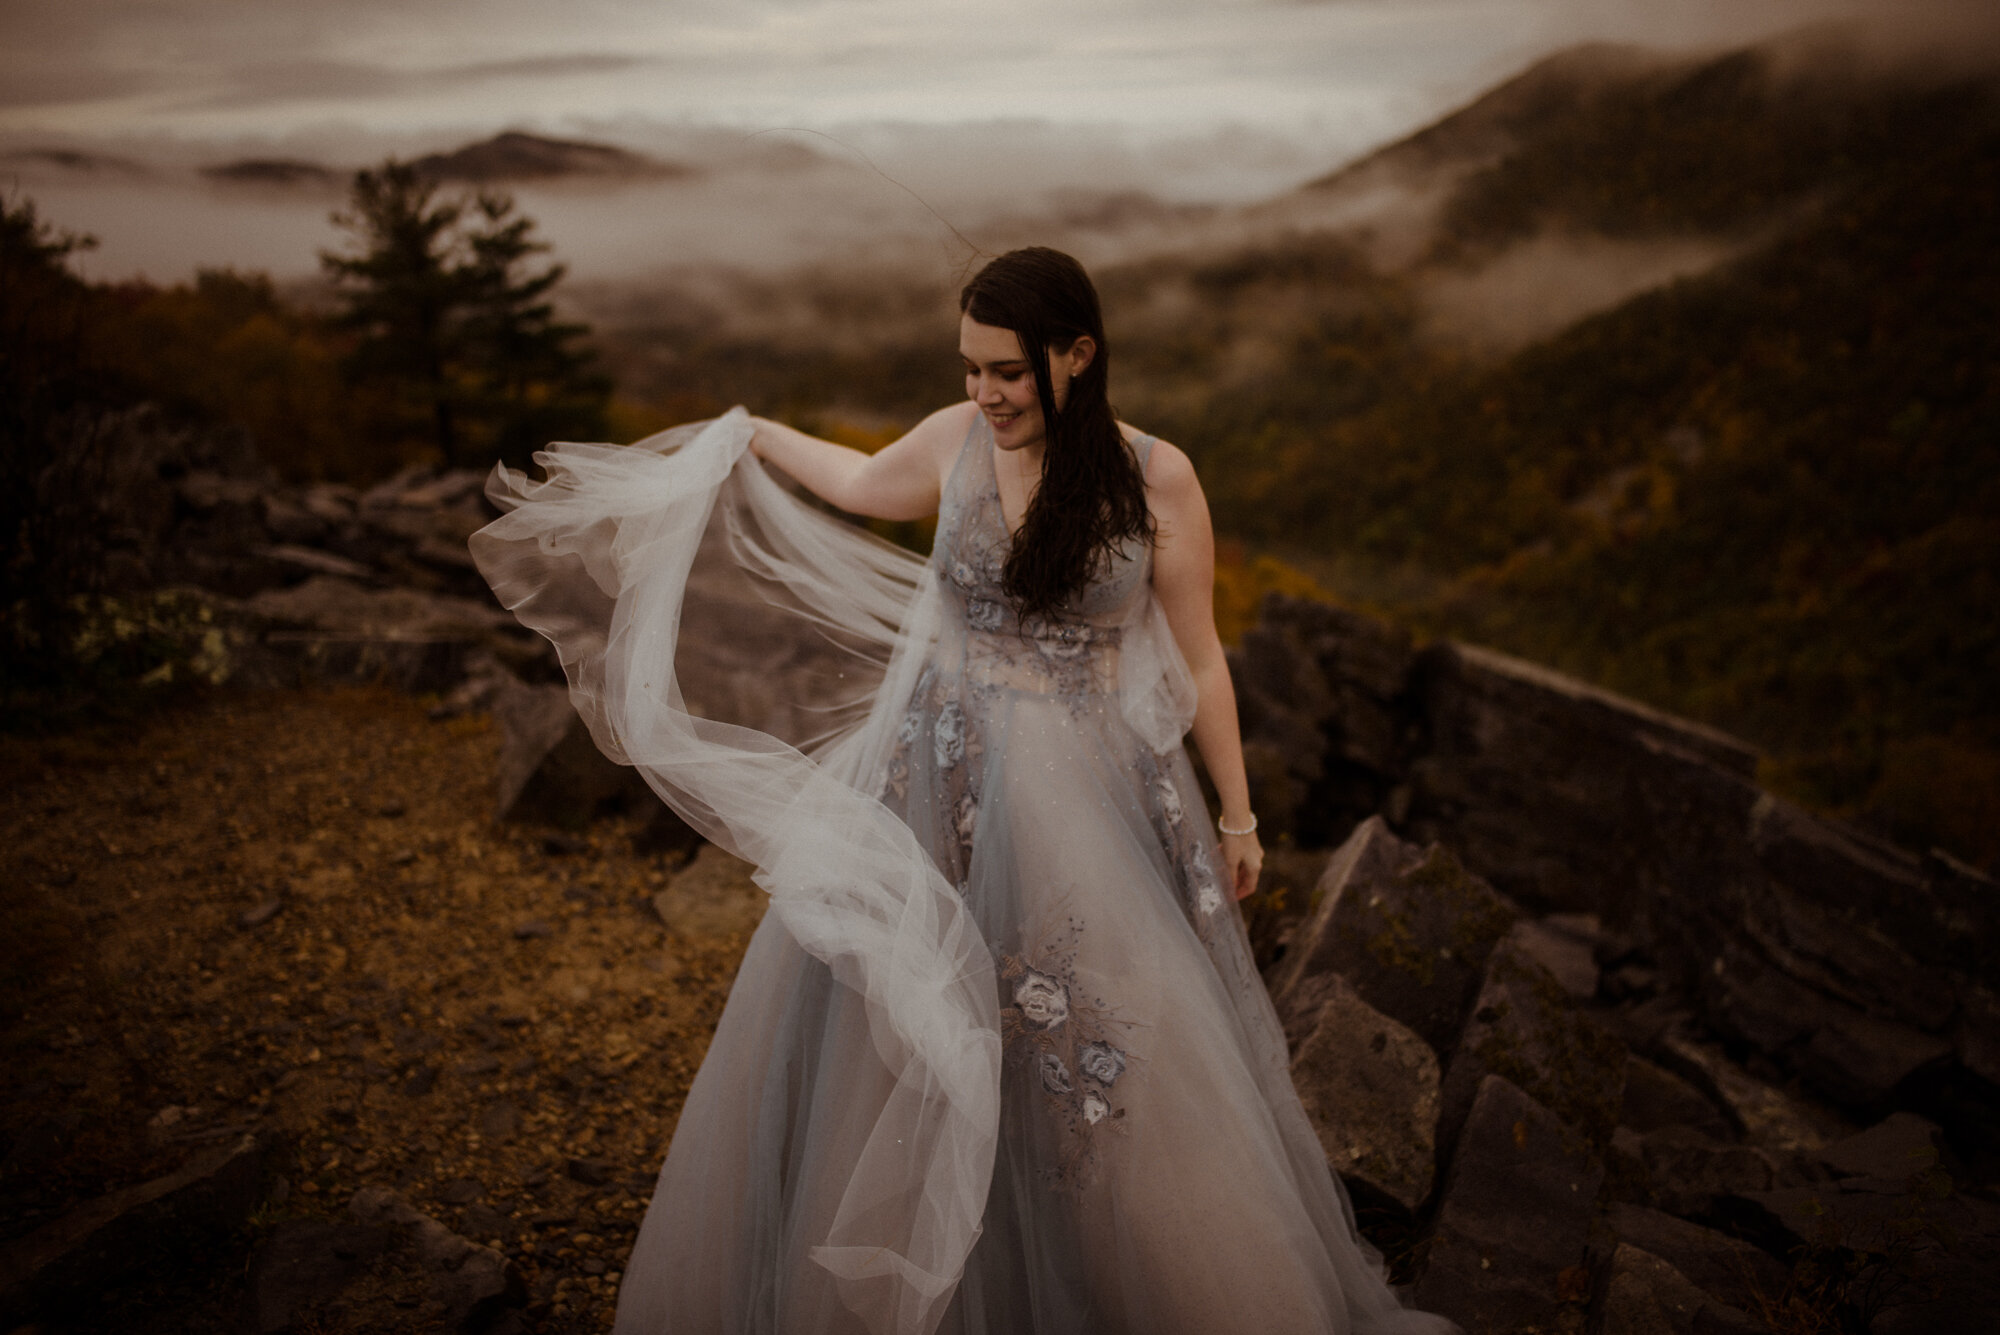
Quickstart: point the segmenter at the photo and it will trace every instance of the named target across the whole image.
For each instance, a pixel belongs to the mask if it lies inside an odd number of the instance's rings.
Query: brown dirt
[[[380,689],[209,696],[130,727],[50,739],[0,738],[0,824],[7,931],[0,935],[0,1052],[9,1088],[0,1131],[16,1149],[0,1199],[0,1238],[23,1235],[82,1198],[171,1169],[237,1127],[275,1128],[292,1148],[287,1198],[258,1217],[338,1213],[358,1187],[384,1184],[467,1236],[500,1243],[527,1276],[540,1330],[602,1329],[653,1178],[762,903],[743,865],[709,848],[690,865],[632,850],[638,819],[604,821],[579,838],[491,823],[498,743],[485,716],[430,722],[418,701]],[[148,1311],[148,1329],[234,1329],[242,1291],[240,1254],[214,1276],[195,1277]],[[680,931],[662,926],[652,898],[670,886]],[[277,898],[283,907],[261,925],[243,926],[242,914]]]

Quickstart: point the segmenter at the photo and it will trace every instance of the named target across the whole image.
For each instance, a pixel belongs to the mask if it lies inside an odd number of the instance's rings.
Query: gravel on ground
[[[493,823],[497,742],[484,714],[432,720],[421,701],[381,688],[216,694],[165,709],[137,724],[48,738],[0,737],[0,860],[8,926],[0,936],[0,1062],[9,1074],[0,1130],[13,1150],[0,1181],[0,1240],[24,1235],[84,1199],[171,1170],[204,1146],[245,1128],[276,1129],[291,1148],[286,1180],[258,1220],[339,1212],[359,1187],[385,1185],[467,1237],[502,1247],[527,1277],[532,1324],[545,1331],[602,1330],[661,1159],[762,905],[745,865],[708,846],[691,862],[635,849],[640,817],[610,818],[579,834]],[[181,1305],[180,1329],[235,1329],[240,1275],[188,1279],[184,1292],[134,1300]]]

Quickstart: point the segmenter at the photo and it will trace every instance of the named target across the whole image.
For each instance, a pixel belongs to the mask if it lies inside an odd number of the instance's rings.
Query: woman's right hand
[[[752,433],[748,443],[749,452],[761,460],[767,458],[767,442],[769,438],[769,428],[775,425],[768,420],[754,415],[749,418],[752,428]]]
[[[1254,828],[1243,834],[1220,834],[1218,838],[1221,858],[1231,880],[1234,897],[1240,901],[1256,891],[1264,858],[1264,853]]]

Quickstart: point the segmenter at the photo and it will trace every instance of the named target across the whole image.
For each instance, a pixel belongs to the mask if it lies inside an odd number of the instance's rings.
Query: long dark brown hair
[[[982,324],[1013,330],[1032,369],[1046,432],[1042,480],[1027,510],[1003,571],[1003,586],[1025,616],[1052,614],[1083,588],[1111,554],[1132,538],[1151,541],[1154,531],[1141,471],[1119,428],[1107,396],[1109,355],[1097,292],[1081,265],[1067,254],[1042,246],[1011,251],[988,263],[961,291],[960,311]],[[1069,385],[1066,404],[1059,412],[1054,400],[1049,353],[1066,351],[1086,334],[1096,343],[1095,357]]]

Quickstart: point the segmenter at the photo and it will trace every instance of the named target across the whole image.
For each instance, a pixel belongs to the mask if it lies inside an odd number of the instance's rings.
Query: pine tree
[[[355,175],[349,206],[332,217],[358,244],[354,254],[322,253],[321,262],[345,294],[344,325],[359,337],[347,364],[351,376],[397,386],[448,466],[497,454],[517,462],[556,434],[599,435],[610,382],[593,372],[590,352],[576,345],[589,331],[583,325],[558,321],[549,295],[566,272],[560,264],[534,272],[527,266],[549,246],[533,236],[534,221],[515,213],[512,199],[502,194],[440,197],[438,185],[411,165],[393,160]]]
[[[95,238],[61,230],[41,219],[32,200],[0,198],[0,472],[8,481],[0,491],[0,693],[60,661],[50,650],[66,638],[72,596],[95,591],[102,582],[106,448],[102,408],[118,396],[94,358],[89,334],[92,292],[68,267],[72,254],[95,247]]]
[[[360,170],[353,178],[349,206],[331,219],[361,242],[359,255],[321,254],[321,263],[344,292],[346,305],[340,324],[360,336],[346,364],[356,379],[386,380],[402,386],[416,409],[428,417],[433,440],[448,465],[459,459],[458,374],[461,351],[458,318],[466,296],[466,280],[457,257],[462,200],[436,200],[437,185],[407,164],[390,159],[379,168]]]
[[[549,295],[568,270],[556,263],[536,273],[527,270],[529,260],[550,250],[547,243],[533,238],[533,220],[514,214],[510,196],[482,191],[473,205],[479,225],[465,235],[469,252],[465,270],[469,295],[464,329],[470,361],[478,371],[477,394],[482,415],[494,425],[490,444],[499,456],[517,464],[559,433],[601,434],[603,407],[610,388],[608,380],[594,371],[592,355],[575,345],[589,332],[586,325],[559,321]]]

